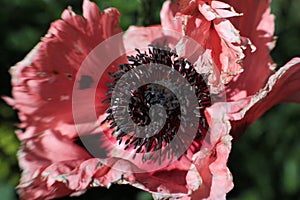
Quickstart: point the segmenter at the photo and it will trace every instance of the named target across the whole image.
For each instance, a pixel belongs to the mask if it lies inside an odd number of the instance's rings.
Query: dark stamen
[[[180,122],[181,116],[181,106],[175,94],[167,88],[161,85],[151,83],[139,87],[136,91],[132,91],[130,101],[128,105],[120,100],[117,107],[110,105],[106,111],[108,115],[102,123],[109,122],[111,127],[115,129],[113,136],[117,139],[119,144],[124,143],[125,149],[129,149],[133,150],[137,153],[146,153],[155,151],[166,147],[167,152],[164,156],[170,158],[170,151],[175,152],[184,146],[178,137],[174,146],[170,147],[167,145],[174,139],[179,128],[180,123],[190,123],[183,118]],[[117,81],[126,73],[140,65],[149,64],[149,70],[151,70],[151,66],[157,64],[168,66],[177,71],[195,88],[195,92],[198,100],[198,113],[197,118],[199,118],[198,131],[194,140],[200,144],[209,129],[204,113],[205,108],[211,105],[210,94],[205,79],[205,75],[197,73],[193,65],[185,59],[179,58],[176,52],[167,47],[161,48],[150,46],[148,53],[136,49],[137,53],[135,56],[128,56],[129,63],[119,65],[119,72],[109,73],[113,80],[112,82],[107,84],[108,90],[106,93],[107,98],[102,102],[110,102],[113,91]],[[157,104],[163,106],[166,112],[167,116],[164,126],[161,130],[151,130],[155,135],[145,138],[136,137],[135,131],[129,133],[125,131],[128,129],[128,122],[124,121],[118,126],[116,122],[116,117],[114,113],[117,109],[125,113],[128,112],[133,122],[139,126],[148,126],[151,122],[150,107]],[[185,91],[181,91],[183,97]],[[159,155],[159,163],[162,158]],[[145,160],[150,159],[145,157]]]

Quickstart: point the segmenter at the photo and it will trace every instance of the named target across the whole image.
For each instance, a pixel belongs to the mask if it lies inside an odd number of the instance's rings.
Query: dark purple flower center
[[[118,102],[117,106],[110,105],[107,109],[107,118],[101,123],[109,122],[112,129],[114,128],[113,135],[117,140],[119,144],[125,144],[125,149],[130,149],[136,151],[136,153],[145,152],[145,153],[158,150],[166,146],[172,141],[178,130],[181,122],[181,112],[182,108],[176,95],[169,89],[159,84],[151,83],[140,87],[131,93],[131,97],[129,102]],[[137,54],[134,56],[128,56],[129,63],[119,65],[119,71],[111,73],[112,82],[108,83],[107,99],[103,100],[106,102],[111,102],[112,94],[117,83],[121,77],[131,70],[136,68],[141,65],[153,66],[158,65],[162,65],[170,67],[178,72],[187,80],[189,84],[195,88],[195,95],[198,100],[197,108],[200,114],[197,118],[199,119],[198,129],[194,141],[201,145],[202,140],[206,134],[209,127],[206,119],[204,113],[205,108],[211,105],[210,93],[205,80],[206,75],[197,73],[194,67],[190,62],[183,58],[179,58],[176,52],[167,47],[161,48],[150,46],[147,52],[142,52],[136,48]],[[150,108],[154,105],[159,105],[163,107],[167,116],[163,127],[159,130],[149,130],[154,134],[149,137],[137,137],[137,133],[133,132],[127,133],[128,119],[123,119],[121,115],[115,116],[116,109],[120,109],[124,112],[128,112],[132,121],[139,126],[146,126],[150,124],[153,116]],[[176,145],[170,148],[179,148],[181,144],[179,140]],[[123,122],[120,125],[116,121],[116,117]],[[183,96],[185,91],[180,91]],[[194,113],[189,113],[192,115],[197,115]]]

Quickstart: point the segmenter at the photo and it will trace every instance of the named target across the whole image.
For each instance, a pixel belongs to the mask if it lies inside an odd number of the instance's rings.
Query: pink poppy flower
[[[282,102],[300,102],[299,86],[300,58],[296,58],[275,72],[269,53],[273,45],[274,18],[270,13],[269,1],[244,1],[238,4],[233,1],[177,1],[173,4],[168,0],[164,5],[161,12],[161,25],[150,27],[132,27],[124,34],[124,41],[120,40],[111,52],[123,49],[123,44],[127,51],[135,48],[142,49],[151,44],[166,44],[178,51],[173,53],[167,49],[152,48],[148,53],[138,52],[126,52],[129,56],[129,62],[122,56],[109,65],[99,83],[94,84],[93,76],[78,76],[84,59],[91,53],[96,46],[121,32],[119,26],[119,12],[114,8],[106,9],[101,15],[95,4],[85,0],[83,4],[83,17],[75,14],[70,9],[63,12],[62,19],[53,23],[47,34],[25,59],[11,68],[13,91],[13,98],[4,97],[6,101],[19,111],[20,125],[25,131],[18,131],[17,135],[23,143],[18,155],[20,165],[23,171],[18,189],[21,199],[48,199],[69,195],[79,195],[92,187],[109,187],[112,183],[129,184],[152,193],[155,199],[224,199],[233,186],[232,177],[226,164],[231,148],[231,135],[237,138],[242,131],[273,105]],[[182,72],[194,81],[194,76],[188,74],[196,71],[202,74],[207,70],[214,75],[219,71],[220,75],[209,81],[207,86],[200,78],[194,85],[206,88],[212,84],[218,90],[220,82],[224,83],[228,102],[210,102],[200,98],[205,109],[198,112],[204,121],[198,128],[203,133],[192,139],[189,148],[169,165],[155,170],[143,170],[143,164],[133,159],[114,154],[114,147],[129,148],[129,153],[152,152],[161,141],[162,147],[175,136],[167,127],[168,137],[161,133],[149,140],[134,140],[131,136],[117,132],[109,110],[112,106],[101,101],[106,95],[107,89],[106,84],[111,82],[110,76],[121,78],[117,75],[121,71],[115,66],[135,68],[134,62],[148,64],[149,60],[174,67],[189,66]],[[97,121],[104,123],[95,125],[84,112],[85,104],[80,110],[84,123],[76,125],[76,115],[72,103],[73,88],[88,89],[92,84],[96,85],[95,106]],[[81,127],[89,127],[91,131],[81,137],[95,137],[96,145],[100,137],[108,139],[102,143],[109,152],[107,157],[96,157],[81,144],[78,135]],[[178,34],[183,37],[187,36],[193,39],[203,48],[192,64],[183,59],[184,55],[191,55],[189,40],[183,40],[176,38]],[[141,113],[134,108],[142,109],[132,100],[133,112]],[[173,126],[177,126],[172,120],[166,121]],[[139,93],[133,95],[138,101]],[[198,93],[205,96],[204,90]],[[252,10],[257,10],[254,17]],[[154,168],[160,165],[155,163]]]

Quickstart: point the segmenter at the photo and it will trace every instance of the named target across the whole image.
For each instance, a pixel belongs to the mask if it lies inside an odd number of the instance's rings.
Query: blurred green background
[[[277,105],[250,127],[239,141],[233,145],[233,150],[230,157],[229,166],[234,176],[235,188],[228,194],[228,199],[238,200],[275,199],[296,199],[300,197],[300,119],[300,105],[293,104]],[[0,10],[0,47],[0,95],[11,95],[10,77],[7,71],[9,67],[21,60],[46,32],[51,22],[59,18],[62,10],[70,4],[77,13],[81,12],[81,1],[69,0],[2,0]],[[0,99],[0,199],[11,200],[18,199],[14,189],[20,175],[15,154],[18,148],[19,143],[14,134],[15,128],[14,124],[18,122],[16,113]],[[274,60],[281,66],[290,59],[300,54],[300,0],[273,0],[272,5],[272,11],[276,16],[276,34],[279,38],[276,47],[272,53]],[[95,1],[101,9],[112,6],[118,8],[122,14],[121,21],[121,26],[125,31],[129,25],[147,25],[159,23],[159,13],[163,0],[154,1],[146,0],[129,0],[125,3],[121,0],[99,1]],[[115,199],[124,200],[151,200],[151,195],[129,186],[119,186],[115,185],[109,190],[102,188],[92,189],[82,196],[62,199],[92,199],[111,200]]]

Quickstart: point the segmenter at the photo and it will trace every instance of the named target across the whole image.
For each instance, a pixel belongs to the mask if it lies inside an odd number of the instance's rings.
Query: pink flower
[[[124,41],[119,40],[118,46],[108,47],[108,51],[122,51],[123,45],[127,51],[138,48],[137,52],[128,52],[130,63],[122,56],[110,64],[106,70],[100,65],[98,70],[105,70],[99,83],[94,84],[95,79],[91,76],[80,76],[80,68],[89,54],[97,45],[108,40],[122,31],[118,26],[120,13],[111,7],[100,14],[95,4],[85,0],[83,4],[83,17],[75,14],[70,9],[63,12],[62,19],[53,23],[48,33],[26,58],[11,68],[13,91],[13,98],[4,97],[6,101],[19,111],[20,125],[24,130],[16,133],[23,144],[18,154],[20,166],[23,171],[18,189],[21,199],[48,199],[69,195],[78,195],[90,188],[99,186],[108,187],[113,183],[129,184],[152,193],[155,199],[225,199],[226,195],[233,187],[232,176],[226,164],[231,148],[231,134],[235,139],[254,121],[273,105],[282,102],[299,102],[300,98],[299,88],[300,58],[295,58],[277,71],[274,71],[274,64],[268,53],[273,47],[274,18],[270,13],[269,1],[247,0],[239,3],[232,1],[176,1],[173,5],[169,0],[164,4],[161,13],[161,25],[150,27],[132,27],[124,34]],[[201,131],[192,141],[185,153],[165,167],[153,170],[143,170],[143,164],[131,158],[117,156],[113,151],[115,147],[126,147],[135,154],[141,146],[141,153],[153,152],[156,146],[162,141],[162,147],[175,137],[171,131],[168,136],[161,132],[150,140],[134,140],[132,135],[124,135],[115,131],[109,109],[114,106],[102,102],[106,95],[107,90],[106,83],[110,83],[121,77],[117,73],[129,72],[116,67],[136,67],[135,62],[149,65],[150,61],[171,66],[189,67],[181,71],[193,80],[198,74],[192,76],[186,73],[191,68],[190,72],[209,73],[208,85],[202,83],[202,78],[197,79],[195,85],[205,88],[212,86],[220,90],[220,83],[226,84],[224,89],[229,102],[210,102],[201,96],[205,110],[199,110],[203,123],[196,127]],[[84,91],[93,84],[97,86],[95,109],[98,121],[104,123],[100,126],[95,124],[84,111],[88,105],[83,105],[81,110],[84,123],[76,124],[76,115],[72,106],[74,87]],[[93,138],[96,143],[105,138],[104,144],[109,156],[97,158],[81,144],[78,136],[81,127],[90,127],[91,131],[79,136]],[[192,64],[183,59],[187,55],[192,56],[195,52],[189,48],[191,40],[185,40],[185,36],[192,38],[202,48]],[[151,53],[138,52],[150,44],[162,45],[163,42],[178,51],[174,54],[168,49],[153,48]],[[132,100],[133,114],[140,107]],[[207,95],[204,89],[199,95]],[[109,76],[116,76],[113,81]],[[129,141],[126,145],[122,139]],[[133,97],[141,97],[134,93]],[[88,97],[82,96],[83,101]],[[171,125],[176,126],[170,119]],[[155,163],[154,168],[160,165]],[[152,60],[153,56],[159,57]]]

